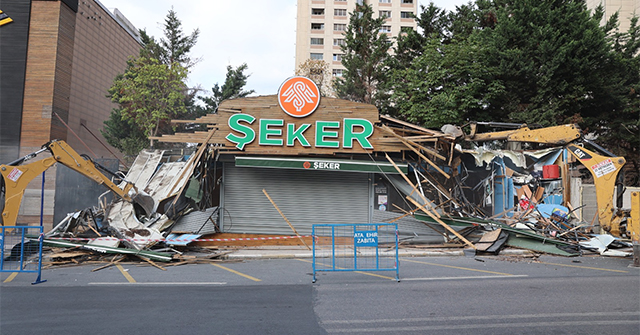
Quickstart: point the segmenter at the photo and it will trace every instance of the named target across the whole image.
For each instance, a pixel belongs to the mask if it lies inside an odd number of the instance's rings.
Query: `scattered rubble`
[[[380,116],[380,123],[374,126],[383,136],[376,141],[405,148],[390,155],[385,152],[373,153],[378,157],[384,157],[396,168],[400,176],[383,174],[382,182],[407,201],[383,203],[387,222],[398,222],[400,229],[400,248],[427,247],[415,228],[405,220],[416,218],[422,227],[434,231],[442,246],[474,249],[476,254],[498,255],[503,248],[518,248],[557,255],[574,256],[590,253],[608,256],[625,257],[631,254],[632,245],[623,241],[619,237],[628,237],[623,220],[611,220],[613,209],[606,213],[599,209],[593,219],[584,220],[576,213],[583,208],[571,206],[571,183],[585,167],[597,178],[609,174],[615,176],[625,161],[614,156],[598,162],[597,155],[582,147],[576,147],[573,141],[579,134],[574,125],[553,129],[531,130],[522,124],[517,130],[489,133],[477,133],[477,124],[473,125],[471,134],[466,136],[458,126],[443,127],[443,132],[426,129],[386,116]],[[202,243],[223,232],[218,223],[220,217],[226,215],[216,194],[221,180],[220,153],[237,152],[214,143],[200,146],[194,153],[175,155],[168,151],[145,151],[140,154],[124,178],[135,185],[152,199],[147,211],[134,203],[117,199],[109,203],[102,197],[96,206],[70,214],[45,235],[44,244],[50,248],[44,266],[62,266],[80,264],[101,264],[94,272],[122,262],[138,261],[161,269],[165,266],[220,261],[228,251],[211,248],[205,250]],[[310,237],[299,234],[273,199],[263,189],[264,194],[296,235],[288,241],[309,247]],[[597,185],[599,207],[610,208],[613,192],[614,181],[609,180],[604,184]],[[410,170],[406,175],[396,164],[405,161]],[[611,229],[619,238],[603,232],[601,228]],[[580,160],[585,155],[591,157],[590,165]],[[203,142],[207,144],[215,132],[215,127]]]

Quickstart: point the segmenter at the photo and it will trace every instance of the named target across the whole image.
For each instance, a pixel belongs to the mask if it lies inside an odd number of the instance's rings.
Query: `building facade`
[[[366,3],[373,7],[374,17],[385,17],[385,22],[380,33],[387,33],[389,37],[396,36],[404,29],[416,29],[417,25],[413,17],[417,12],[417,0],[298,0],[297,24],[296,33],[296,68],[309,59],[323,60],[329,64],[329,71],[334,77],[342,75],[344,68],[341,64],[342,53],[340,46],[344,44],[343,34],[349,22],[349,16],[355,9],[357,3]]]
[[[53,139],[65,140],[78,152],[96,158],[116,159],[116,150],[107,146],[99,131],[115,106],[106,95],[116,75],[124,72],[128,57],[138,55],[142,44],[134,28],[112,13],[97,0],[58,0],[54,1],[34,0],[3,0],[0,9],[14,21],[0,27],[0,67],[1,79],[0,102],[0,163],[6,164],[20,157],[38,150],[44,144]],[[44,210],[40,210],[41,180],[34,180],[25,194],[20,212],[19,223],[37,223],[43,212],[45,226],[53,222],[55,204],[64,202],[56,194],[56,182],[60,167],[55,166],[46,172]]]
[[[593,9],[600,5],[601,3],[604,8],[605,12],[605,19],[607,19],[616,12],[619,12],[620,31],[626,32],[630,26],[630,18],[634,15],[640,15],[640,0],[587,0],[587,4],[588,8]]]

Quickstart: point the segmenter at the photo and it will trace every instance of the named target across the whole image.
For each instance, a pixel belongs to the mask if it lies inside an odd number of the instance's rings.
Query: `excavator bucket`
[[[138,193],[132,197],[132,202],[135,204],[139,205],[144,211],[147,217],[149,217],[155,212],[156,206],[156,201],[149,195],[143,192],[139,192],[141,193]]]

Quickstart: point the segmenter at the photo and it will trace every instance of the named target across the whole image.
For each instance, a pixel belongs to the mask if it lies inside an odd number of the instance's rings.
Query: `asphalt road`
[[[342,333],[357,334],[640,334],[640,269],[628,267],[629,259],[590,257],[571,258],[541,257],[539,263],[526,258],[494,257],[430,257],[400,258],[400,282],[395,281],[393,272],[319,272],[317,283],[311,283],[312,269],[310,259],[251,260],[242,262],[190,265],[168,267],[165,272],[153,267],[128,264],[92,272],[98,265],[50,269],[43,271],[44,284],[30,285],[37,277],[32,273],[0,273],[0,334],[324,334]]]

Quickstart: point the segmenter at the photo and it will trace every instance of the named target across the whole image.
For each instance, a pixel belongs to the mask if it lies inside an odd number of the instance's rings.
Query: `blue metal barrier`
[[[322,271],[396,271],[395,279],[399,282],[398,235],[397,224],[378,223],[380,224],[316,224],[312,226],[313,246],[313,283],[317,280],[316,273]]]
[[[42,258],[43,230],[43,226],[0,226],[0,272],[16,272],[37,273],[37,280],[31,284],[38,284],[46,281],[41,280]]]

